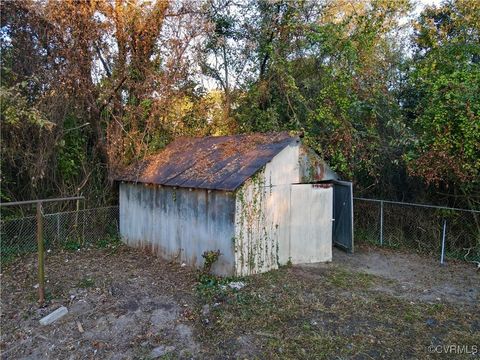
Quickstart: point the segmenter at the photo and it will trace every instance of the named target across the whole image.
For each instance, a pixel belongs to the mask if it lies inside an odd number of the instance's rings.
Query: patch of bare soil
[[[445,265],[441,265],[437,259],[391,249],[383,249],[376,247],[362,246],[353,254],[349,254],[334,248],[333,263],[305,265],[301,268],[311,269],[314,274],[315,269],[342,268],[352,272],[369,274],[382,277],[391,280],[386,286],[379,284],[377,290],[386,292],[398,297],[429,302],[447,301],[451,303],[473,305],[480,303],[480,273],[473,264],[461,261],[447,261]]]
[[[174,352],[186,357],[199,352],[199,346],[195,340],[194,329],[189,318],[195,307],[193,294],[194,276],[190,270],[163,261],[151,255],[135,250],[121,247],[112,252],[108,250],[86,250],[78,252],[68,252],[47,256],[46,265],[48,305],[39,309],[36,303],[35,257],[29,257],[10,266],[2,274],[2,333],[1,338],[2,358],[7,359],[87,359],[91,358],[110,359],[127,359],[158,356]],[[52,325],[41,326],[38,320],[62,305],[66,306],[70,312]]]
[[[157,358],[206,359],[296,358],[303,359],[379,359],[478,358],[480,352],[472,353],[476,346],[480,351],[479,274],[466,264],[452,262],[442,268],[435,262],[415,255],[365,248],[352,255],[335,252],[333,263],[288,267],[243,279],[221,279],[205,277],[198,283],[196,271],[161,260],[142,251],[119,246],[113,249],[95,249],[47,255],[48,303],[43,309],[36,306],[36,277],[34,256],[19,259],[2,270],[1,313],[1,359],[153,359]],[[62,305],[66,306],[70,313],[51,325],[41,326],[39,320]],[[429,351],[429,346],[460,345],[469,353],[442,353]]]

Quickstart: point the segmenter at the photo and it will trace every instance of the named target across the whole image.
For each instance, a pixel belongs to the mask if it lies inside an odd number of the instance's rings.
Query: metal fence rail
[[[395,248],[401,248],[413,250],[420,253],[436,256],[440,259],[443,253],[446,258],[454,258],[471,261],[480,261],[480,212],[468,210],[435,206],[360,198],[354,198],[354,225],[356,241]],[[442,252],[442,242],[445,246]]]
[[[94,245],[118,236],[118,206],[85,209],[74,211],[47,214],[43,214],[43,234],[45,249],[66,249],[73,250],[83,246]],[[37,252],[37,246],[36,231],[37,221],[35,216],[11,219],[3,219],[0,223],[0,251],[2,260],[28,253]]]

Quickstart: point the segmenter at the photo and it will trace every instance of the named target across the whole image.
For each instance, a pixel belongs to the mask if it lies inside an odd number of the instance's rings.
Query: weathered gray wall
[[[196,189],[161,187],[157,185],[150,185],[127,183],[120,183],[120,230],[123,241],[132,246],[141,247],[150,249],[165,259],[174,259],[192,266],[199,267],[203,266],[202,254],[206,251],[219,249],[222,255],[211,270],[218,275],[234,275],[234,255],[233,248],[234,226],[235,194],[218,191],[211,191]]]
[[[280,263],[280,253],[283,249],[282,244],[287,244],[289,239],[290,185],[300,182],[299,143],[288,146],[274,157],[264,168],[248,180],[237,190],[235,220],[235,241],[236,275],[248,275],[265,272],[277,268]]]
[[[307,154],[300,143],[289,145],[278,154],[260,171],[254,176],[246,181],[237,192],[235,216],[235,243],[236,275],[248,275],[265,272],[291,261],[296,263],[331,261],[332,235],[332,212],[333,206],[332,189],[315,188],[312,184],[294,185],[303,182],[311,182],[329,179],[336,176],[314,152]]]

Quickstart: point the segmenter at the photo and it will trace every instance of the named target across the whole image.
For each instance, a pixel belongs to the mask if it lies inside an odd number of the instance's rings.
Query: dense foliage
[[[280,130],[303,131],[307,142],[342,175],[353,180],[358,194],[395,199],[439,203],[478,209],[480,202],[480,5],[476,0],[448,1],[436,7],[427,7],[416,16],[414,4],[407,0],[339,0],[323,1],[207,0],[202,2],[95,0],[83,1],[19,0],[2,3],[1,20],[1,192],[2,201],[62,195],[85,194],[91,202],[104,203],[115,199],[110,176],[123,166],[163,147],[175,137],[183,135],[215,135],[242,132]]]
[[[408,95],[406,101],[404,121],[410,126],[413,132],[413,140],[404,156],[411,174],[419,176],[427,181],[450,186],[467,193],[474,190],[473,186],[478,186],[480,170],[480,6],[478,2],[459,1],[439,8],[427,9],[421,14],[415,29],[414,55],[410,63]]]

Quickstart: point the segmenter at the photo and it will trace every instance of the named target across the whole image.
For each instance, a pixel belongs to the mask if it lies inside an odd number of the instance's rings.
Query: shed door
[[[322,185],[301,184],[297,185],[292,185],[291,190],[290,238],[289,249],[290,258],[293,263],[305,263],[331,261],[332,257],[332,214],[333,188],[329,185]]]
[[[353,235],[353,197],[352,182],[347,182],[339,181],[334,183],[334,215],[333,238],[334,245],[346,251],[353,253],[354,248]]]

